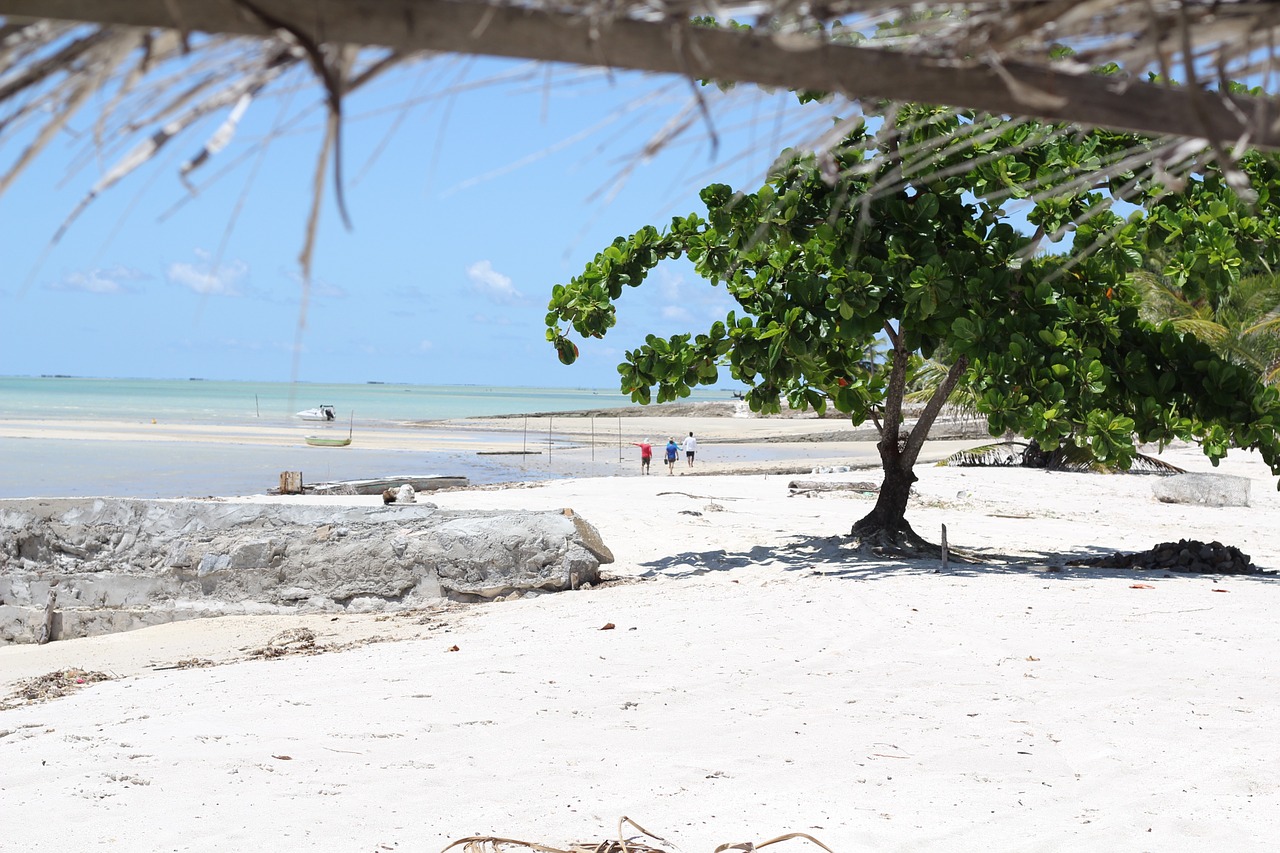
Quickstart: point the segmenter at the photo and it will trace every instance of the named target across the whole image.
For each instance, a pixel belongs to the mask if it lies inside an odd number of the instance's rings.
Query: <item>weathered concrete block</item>
[[[1212,473],[1185,473],[1158,478],[1151,487],[1155,496],[1160,502],[1220,507],[1248,506],[1250,482],[1248,478],[1231,475]]]
[[[51,584],[59,581],[60,637],[83,636],[196,616],[257,612],[348,611],[359,612],[411,608],[441,596],[470,601],[567,589],[598,581],[600,565],[614,559],[592,526],[571,511],[521,512],[449,512],[424,503],[387,506],[332,507],[214,500],[0,500],[0,642],[31,641]]]

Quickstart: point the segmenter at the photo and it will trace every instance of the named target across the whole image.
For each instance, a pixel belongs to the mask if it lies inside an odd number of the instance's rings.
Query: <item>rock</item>
[[[1185,473],[1157,478],[1152,486],[1154,496],[1163,503],[1194,504],[1215,507],[1248,506],[1250,481],[1244,477],[1213,473]]]
[[[406,483],[401,485],[398,489],[396,495],[396,502],[401,504],[412,503],[416,502],[415,492],[412,485]]]
[[[1250,556],[1233,547],[1214,542],[1207,544],[1195,541],[1183,540],[1177,543],[1160,543],[1149,551],[1133,554],[1115,553],[1109,556],[1070,562],[1074,566],[1090,566],[1106,568],[1130,568],[1166,571],[1217,574],[1263,574],[1261,570],[1252,564]]]
[[[231,567],[231,557],[226,554],[222,554],[206,553],[201,559],[197,571],[197,576],[202,577],[219,572],[224,571]]]

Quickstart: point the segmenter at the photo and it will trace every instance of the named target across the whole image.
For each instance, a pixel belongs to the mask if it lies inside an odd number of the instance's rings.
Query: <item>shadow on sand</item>
[[[1280,576],[1274,572],[1227,575],[1171,572],[1160,569],[1117,569],[1066,565],[1070,562],[1112,555],[1115,549],[1086,546],[1059,552],[1032,552],[1010,555],[966,548],[961,558],[951,560],[943,572],[940,559],[868,555],[855,549],[849,537],[827,536],[823,537],[797,537],[776,547],[757,546],[745,551],[733,552],[719,549],[697,552],[688,551],[640,564],[647,570],[641,577],[684,578],[758,565],[775,565],[787,571],[804,572],[817,576],[864,580],[873,580],[892,576],[936,574],[955,577],[977,577],[995,574],[1034,572],[1048,578],[1122,578],[1183,577],[1187,578],[1220,577],[1275,582]]]

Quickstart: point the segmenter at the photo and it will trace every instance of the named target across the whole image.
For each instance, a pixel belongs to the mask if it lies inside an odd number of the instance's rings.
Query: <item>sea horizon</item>
[[[408,422],[628,407],[635,404],[618,389],[454,384],[420,385],[371,381],[365,383],[279,382],[199,379],[161,379],[94,377],[49,374],[40,376],[0,376],[0,420],[160,421],[216,424],[291,421],[300,411],[323,405],[333,406],[338,420]],[[694,389],[686,402],[731,401],[732,389]]]

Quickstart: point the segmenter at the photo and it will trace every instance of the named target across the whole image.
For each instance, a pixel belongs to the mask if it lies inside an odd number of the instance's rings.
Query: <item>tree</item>
[[[1083,193],[1062,174],[1096,174],[1114,153],[1132,150],[1133,137],[1028,124],[985,137],[949,154],[929,144],[969,119],[926,107],[912,108],[910,132],[886,141],[857,126],[834,156],[784,152],[763,187],[751,194],[712,184],[700,192],[708,214],[675,218],[664,232],[649,225],[605,248],[570,283],[553,287],[546,332],[567,364],[578,355],[563,323],[583,337],[602,337],[615,322],[616,300],[664,259],[687,257],[706,280],[724,285],[740,307],[703,334],[648,338],[619,364],[622,388],[639,403],[677,399],[695,385],[715,383],[723,366],[752,389],[745,396],[753,411],[777,411],[783,396],[796,408],[833,406],[859,423],[873,418],[882,433],[878,446],[884,477],[877,503],[851,530],[864,546],[927,550],[905,518],[914,464],[945,399],[963,378],[996,436],[1011,428],[1051,450],[1068,440],[1100,460],[1127,468],[1139,442],[1197,439],[1214,463],[1232,446],[1253,447],[1280,474],[1280,399],[1250,372],[1168,325],[1154,326],[1139,317],[1137,291],[1128,277],[1151,245],[1164,245],[1201,217],[1215,215],[1215,230],[1198,251],[1178,258],[1179,269],[1193,271],[1237,256],[1270,263],[1279,213],[1266,198],[1250,210],[1210,167],[1180,195],[1122,169]],[[948,371],[912,429],[903,429],[903,400],[914,355],[942,360]],[[1021,234],[999,201],[1037,183],[1060,187],[1035,199],[1027,220],[1036,233]],[[1076,251],[1069,255],[1036,253],[1043,236],[1070,231]],[[1148,204],[1147,215],[1123,221],[1110,205],[1127,187],[1129,197]],[[887,369],[872,370],[863,349],[882,334],[891,347]],[[1215,300],[1232,284],[1230,275],[1203,276],[1202,289]],[[928,164],[911,171],[906,148],[928,152]]]

